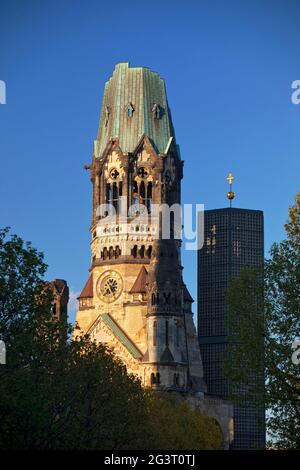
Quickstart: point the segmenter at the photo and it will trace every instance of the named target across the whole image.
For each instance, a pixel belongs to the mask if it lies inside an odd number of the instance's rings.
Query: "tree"
[[[188,403],[182,400],[177,395],[173,396],[166,392],[165,394],[161,393],[157,396],[150,395],[150,425],[156,432],[150,449],[166,450],[170,449],[183,450],[216,450],[222,448],[222,436],[220,428],[216,421],[197,410],[192,409]]]
[[[124,365],[118,361],[110,350],[101,345],[91,342],[88,336],[84,336],[76,341],[65,339],[72,336],[73,330],[72,326],[54,320],[51,307],[53,298],[43,279],[46,268],[42,255],[14,234],[9,238],[7,229],[0,231],[0,337],[6,342],[7,356],[7,365],[0,367],[0,448],[29,448],[33,449],[62,448],[139,448],[143,443],[141,425],[148,418],[148,409],[144,391],[136,379],[127,375]]]
[[[220,433],[213,420],[182,404],[170,402],[167,398],[160,398],[141,387],[139,380],[132,375],[128,375],[122,362],[116,358],[112,351],[103,345],[92,342],[86,334],[74,340],[74,327],[64,322],[55,321],[52,312],[52,293],[43,279],[47,267],[41,255],[29,243],[25,243],[16,235],[9,236],[8,228],[0,231],[0,338],[5,341],[7,350],[7,364],[0,367],[0,449],[158,449],[162,445],[167,449],[216,448],[220,446]]]
[[[241,276],[232,280],[227,293],[227,324],[230,340],[225,359],[225,371],[232,384],[232,390],[238,390],[238,384],[242,382],[246,385],[248,393],[254,393],[258,399],[265,402],[267,409],[267,424],[271,447],[296,449],[300,447],[300,366],[292,361],[292,344],[300,334],[300,193],[298,193],[294,204],[289,210],[289,219],[285,226],[286,237],[282,242],[272,244],[269,259],[265,260],[264,271],[248,270],[242,272]],[[251,378],[264,359],[266,384],[265,394],[254,386]],[[258,338],[264,336],[264,345]]]

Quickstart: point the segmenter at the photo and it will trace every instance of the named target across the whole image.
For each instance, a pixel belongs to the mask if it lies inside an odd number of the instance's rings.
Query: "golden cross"
[[[231,185],[234,179],[234,177],[230,172],[227,178],[227,180],[228,180],[230,185]]]

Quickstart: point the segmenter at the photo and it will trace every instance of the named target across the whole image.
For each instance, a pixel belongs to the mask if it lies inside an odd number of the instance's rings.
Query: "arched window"
[[[174,211],[171,211],[170,214],[170,239],[174,239]]]
[[[112,259],[114,254],[114,251],[112,246],[110,246],[109,249],[109,259]]]
[[[139,202],[139,200],[138,195],[139,197],[138,190],[138,186],[137,181],[134,180],[133,182],[132,193],[132,203],[134,204],[138,204]]]
[[[118,191],[119,189],[118,197],[119,201],[118,202],[118,213],[120,213],[122,208],[121,209],[122,197],[122,182],[119,182],[119,184]]]
[[[140,193],[141,203],[144,205],[146,205],[146,194],[145,185],[144,181],[141,181],[140,186]]]
[[[147,207],[148,213],[151,213],[152,211],[152,184],[150,181],[147,186]]]
[[[115,258],[118,258],[120,256],[121,252],[121,251],[118,245],[117,245],[115,249]]]
[[[116,212],[118,211],[118,192],[117,183],[115,182],[113,183],[112,198],[112,202]]]
[[[143,244],[140,249],[140,257],[143,258],[144,258],[145,252],[145,247]]]
[[[107,183],[106,186],[106,203],[109,204],[112,202],[112,198],[111,189],[110,183]]]
[[[129,103],[127,107],[127,116],[130,118],[134,117],[133,116],[134,111],[134,107],[133,107],[132,103]]]
[[[103,258],[104,260],[107,259],[108,253],[107,247],[104,247],[103,252]]]
[[[157,321],[154,321],[153,324],[153,346],[156,346],[157,342]]]
[[[151,373],[150,380],[151,386],[153,386],[156,382],[155,374],[153,373]]]
[[[137,245],[134,245],[133,249],[132,250],[132,254],[135,259],[137,256]]]
[[[154,119],[160,119],[160,106],[156,103],[155,102],[152,108],[152,114]]]
[[[152,246],[150,245],[147,249],[147,257],[150,258],[151,258],[152,250]]]

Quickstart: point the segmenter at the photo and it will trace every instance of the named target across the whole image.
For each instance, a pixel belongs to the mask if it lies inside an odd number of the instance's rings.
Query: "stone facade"
[[[183,171],[183,163],[176,143],[163,80],[157,74],[145,68],[131,68],[126,64],[118,64],[111,79],[106,84],[97,139],[94,144],[92,163],[85,166],[90,172],[93,189],[93,200],[91,234],[91,259],[90,276],[79,298],[79,308],[76,319],[82,333],[89,333],[94,340],[108,344],[123,361],[129,372],[137,375],[144,386],[162,390],[169,390],[187,397],[196,408],[205,408],[207,388],[203,378],[203,366],[191,307],[193,301],[183,281],[180,251],[181,241],[174,237],[175,226],[171,216],[169,238],[162,237],[162,219],[154,210],[154,206],[164,204],[169,207],[180,202],[180,188]],[[231,409],[230,404],[216,400],[214,404],[207,407],[207,412],[217,419],[222,429],[225,443],[230,441]]]

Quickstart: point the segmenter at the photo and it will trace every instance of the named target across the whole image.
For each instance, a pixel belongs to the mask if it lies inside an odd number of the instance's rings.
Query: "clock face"
[[[112,270],[110,270],[103,273],[100,277],[97,284],[97,293],[100,299],[105,302],[108,303],[114,302],[121,295],[123,283],[120,274]]]

